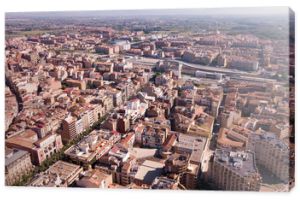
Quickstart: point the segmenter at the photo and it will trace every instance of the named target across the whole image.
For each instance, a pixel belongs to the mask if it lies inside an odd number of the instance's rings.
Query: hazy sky
[[[190,9],[169,9],[147,10],[109,10],[100,11],[102,10],[96,11],[63,11],[41,12],[28,12],[10,13],[6,13],[6,17],[36,17],[40,16],[49,17],[54,16],[52,17],[79,16],[120,16],[143,15],[244,15],[242,16],[249,15],[268,15],[266,16],[275,15],[287,15],[288,11],[288,7],[252,7],[248,8],[212,8]]]

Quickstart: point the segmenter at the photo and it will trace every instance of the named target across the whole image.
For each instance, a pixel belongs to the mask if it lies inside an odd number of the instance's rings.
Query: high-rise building
[[[234,190],[243,191],[259,191],[261,183],[261,177],[256,167],[255,158],[254,153],[249,151],[233,151],[217,149],[215,152],[215,154],[212,166],[211,173],[212,173],[211,178],[212,183],[219,189],[223,190],[227,190],[236,191]]]
[[[254,151],[255,153],[256,160],[258,164],[263,166],[277,177],[283,181],[288,183],[289,177],[289,149],[288,145],[276,137],[276,135],[272,133],[262,131],[262,134],[252,134],[249,139],[249,143],[248,148]]]
[[[83,131],[83,121],[82,119],[78,119],[78,121],[75,117],[69,116],[67,118],[62,121],[62,140],[65,142],[69,141],[73,139]]]

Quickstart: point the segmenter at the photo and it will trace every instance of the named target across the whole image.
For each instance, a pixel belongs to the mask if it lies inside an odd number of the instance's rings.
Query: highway
[[[188,63],[180,60],[168,59],[149,58],[147,57],[137,57],[139,58],[131,57],[133,58],[129,58],[128,60],[138,64],[154,64],[158,62],[159,61],[163,61],[176,62],[183,65],[193,68],[198,69],[204,71],[214,72],[223,73],[229,73],[234,74],[245,75],[252,74],[248,72],[245,72],[233,69],[224,68],[209,66],[202,65],[198,64]]]
[[[259,77],[259,71],[257,72],[246,72],[234,69],[223,68],[210,66],[206,66],[198,64],[188,63],[180,60],[166,59],[162,59],[143,57],[131,57],[127,60],[134,63],[144,65],[154,65],[159,61],[163,61],[176,62],[185,66],[196,69],[197,70],[210,72],[214,72],[221,73],[227,75],[231,78],[233,79],[244,80],[251,80],[257,82],[277,82],[277,81],[273,79],[269,79],[261,77]]]

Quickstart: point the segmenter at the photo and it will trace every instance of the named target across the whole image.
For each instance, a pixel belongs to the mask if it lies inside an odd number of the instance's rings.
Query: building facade
[[[23,176],[29,173],[33,168],[33,166],[31,162],[30,153],[26,151],[15,149],[11,149],[7,148],[5,152],[6,152],[5,159],[5,185],[12,185],[18,181],[21,180],[22,176]]]
[[[219,150],[216,150],[212,166],[212,175],[211,180],[214,185],[217,189],[223,190],[238,191],[259,191],[261,183],[261,178],[256,167],[254,153],[249,151],[239,151],[235,152],[233,151],[217,149]]]

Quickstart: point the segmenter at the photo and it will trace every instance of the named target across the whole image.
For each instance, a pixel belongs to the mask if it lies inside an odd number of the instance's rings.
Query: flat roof
[[[147,160],[145,160],[141,166],[139,166],[138,170],[135,176],[135,179],[143,181],[143,183],[150,184],[148,185],[152,184],[152,183],[156,177],[159,177],[163,172],[163,170],[164,164],[158,162]]]
[[[30,186],[47,186],[49,187],[58,186],[66,184],[69,178],[75,175],[81,171],[81,166],[77,165],[60,160],[55,163],[47,170],[46,171],[39,174],[38,174],[37,178],[30,183]]]
[[[254,175],[258,173],[255,160],[254,153],[249,151],[232,151],[220,149],[217,149],[215,152],[214,162],[218,162],[218,163],[222,164],[236,173],[242,176],[247,176]]]
[[[207,142],[207,138],[202,136],[194,136],[180,133],[177,139],[177,143],[175,145],[179,150],[180,151],[185,151],[192,154],[191,155],[190,160],[196,162],[200,162],[204,150]]]
[[[25,155],[30,153],[28,152],[23,150],[17,149],[8,149],[8,148],[4,151],[6,152],[5,159],[5,166],[7,166],[19,159],[23,157]]]

